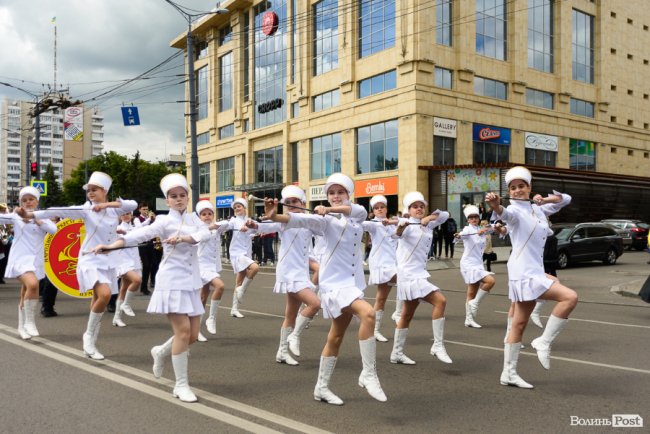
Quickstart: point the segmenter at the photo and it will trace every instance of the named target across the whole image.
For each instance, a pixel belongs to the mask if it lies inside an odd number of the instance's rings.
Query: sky
[[[150,161],[165,160],[169,154],[178,154],[184,151],[184,104],[175,101],[185,100],[183,78],[177,75],[184,73],[183,56],[179,55],[151,74],[154,78],[136,81],[130,87],[118,90],[113,97],[87,101],[93,97],[124,80],[136,77],[178,52],[169,46],[170,41],[187,30],[187,22],[183,16],[163,0],[0,0],[0,81],[38,94],[52,86],[54,79],[54,26],[57,26],[57,89],[60,83],[70,90],[71,98],[86,101],[86,107],[98,107],[104,116],[104,150],[117,152],[130,157],[139,150],[142,158]],[[124,104],[138,106],[141,126],[123,127],[120,107]],[[176,3],[201,11],[207,11],[215,6],[215,1],[195,0],[180,0]],[[30,100],[29,95],[0,84],[0,101],[6,97]]]

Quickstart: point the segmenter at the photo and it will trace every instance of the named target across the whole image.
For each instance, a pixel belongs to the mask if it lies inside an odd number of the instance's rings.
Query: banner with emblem
[[[65,110],[64,117],[64,140],[73,141],[83,141],[83,107],[70,107]]]
[[[79,291],[79,286],[76,273],[77,269],[77,264],[81,245],[85,236],[85,226],[83,220],[78,220],[64,219],[57,223],[58,231],[54,234],[49,234],[45,237],[44,244],[44,262],[46,274],[52,284],[60,291],[70,296],[78,298],[87,298],[92,297],[94,291],[90,290],[82,294]]]

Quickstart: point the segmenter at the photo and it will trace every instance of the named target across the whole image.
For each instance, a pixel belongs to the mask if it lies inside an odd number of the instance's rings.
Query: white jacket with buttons
[[[422,226],[419,219],[412,217],[408,219],[400,219],[400,224],[407,221],[411,224],[405,228],[401,236],[398,240],[397,255],[398,270],[397,275],[398,282],[401,280],[425,279],[431,276],[426,268],[429,251],[433,237],[433,230],[447,221],[450,215],[447,211],[439,211],[438,216],[435,220],[429,222],[427,226]]]
[[[288,228],[286,224],[269,222],[261,222],[259,225],[258,233],[278,233],[281,242],[276,265],[276,282],[281,283],[303,282],[310,281],[309,264],[309,258],[313,235],[311,230],[306,228]],[[290,213],[292,216],[297,213]]]

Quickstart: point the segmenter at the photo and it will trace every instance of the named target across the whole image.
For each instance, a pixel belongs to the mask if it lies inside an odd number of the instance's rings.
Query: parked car
[[[625,230],[629,233],[630,240],[630,248],[634,248],[639,251],[645,249],[647,245],[647,239],[650,227],[648,224],[639,220],[627,219],[606,219],[601,221],[610,224],[618,228]]]
[[[554,224],[552,228],[558,240],[558,268],[562,269],[567,267],[569,264],[586,261],[601,260],[604,264],[611,265],[615,264],[617,260],[623,253],[623,239],[612,227],[607,224],[595,222],[597,223],[563,224]]]

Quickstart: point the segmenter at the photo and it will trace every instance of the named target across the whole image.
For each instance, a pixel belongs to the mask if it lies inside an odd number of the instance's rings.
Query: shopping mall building
[[[387,195],[391,213],[397,212],[402,197],[411,190],[422,191],[432,208],[448,209],[460,223],[463,203],[480,203],[487,191],[505,191],[503,176],[509,167],[523,163],[533,172],[533,191],[546,194],[556,189],[573,195],[573,205],[560,216],[563,221],[582,221],[613,217],[650,219],[650,10],[647,0],[452,0],[280,0],[276,1],[234,0],[220,2],[231,13],[207,16],[194,24],[197,130],[201,198],[210,198],[224,217],[233,198],[249,193],[277,197],[282,186],[291,182],[305,189],[311,206],[325,199],[322,187],[328,175],[339,170],[355,179],[355,201],[366,205],[373,194]],[[186,51],[186,34],[180,34],[170,45]]]

